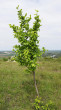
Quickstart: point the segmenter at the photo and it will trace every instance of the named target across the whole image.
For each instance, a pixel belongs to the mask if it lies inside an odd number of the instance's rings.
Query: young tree
[[[36,13],[34,18],[35,20],[33,24],[32,28],[30,28],[29,23],[31,19],[31,14],[28,18],[27,15],[27,13],[24,15],[23,16],[22,9],[19,9],[19,5],[17,8],[18,12],[17,10],[18,14],[19,22],[19,26],[17,26],[9,24],[10,28],[12,28],[14,33],[14,37],[18,39],[19,44],[14,46],[14,50],[16,53],[15,60],[19,62],[21,65],[25,65],[28,69],[29,72],[33,72],[32,73],[34,77],[34,82],[37,94],[39,97],[39,94],[36,83],[35,76],[35,72],[37,64],[37,59],[40,54],[40,51],[38,43],[39,43],[38,38],[39,37],[38,34],[39,29],[41,25],[40,26],[41,21],[38,14],[38,12],[36,9]]]

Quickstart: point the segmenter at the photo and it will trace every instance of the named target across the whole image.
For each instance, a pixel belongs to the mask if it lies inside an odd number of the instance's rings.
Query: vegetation
[[[36,10],[36,13],[34,18],[35,20],[32,27],[31,28],[29,24],[31,20],[31,14],[30,17],[27,17],[27,13],[26,12],[24,16],[22,10],[23,9],[19,9],[19,5],[17,8],[18,12],[19,26],[15,26],[13,23],[13,25],[9,24],[10,28],[14,29],[13,30],[14,36],[14,38],[17,38],[19,43],[19,44],[14,46],[14,52],[16,53],[15,58],[15,60],[21,64],[22,65],[26,66],[28,70],[28,72],[32,73],[34,78],[34,82],[37,94],[39,96],[38,88],[37,87],[35,77],[35,72],[37,64],[37,59],[39,55],[40,57],[40,53],[42,53],[42,51],[40,51],[38,43],[39,43],[38,36],[39,38],[38,33],[39,29],[41,25],[40,24],[41,21],[38,14],[38,10]],[[45,51],[44,46],[43,49],[42,47],[43,51]]]
[[[32,78],[33,78],[31,74],[29,74],[25,71],[26,67],[24,66],[18,66],[20,65],[16,62],[11,62],[1,61],[0,59],[0,110],[34,110],[32,105],[34,102],[35,97],[36,99],[36,94],[34,86],[34,83]],[[53,59],[51,58],[47,59],[41,58],[43,59],[39,59],[38,64],[39,62],[39,65],[36,70],[35,73],[36,71],[36,78],[37,84],[39,91],[40,96],[42,97],[42,101],[45,103],[46,103],[50,100],[54,103],[57,108],[57,110],[61,110],[61,60],[58,59],[61,59],[61,58]]]
[[[0,96],[0,109],[3,110],[40,110],[40,109],[43,110],[61,110],[61,58],[56,59],[55,55],[54,55],[50,57],[49,56],[50,53],[49,52],[46,58],[46,54],[44,54],[44,58],[40,58],[40,54],[42,57],[43,55],[41,54],[45,52],[44,46],[43,49],[42,47],[43,51],[44,52],[40,51],[38,44],[39,43],[38,38],[39,37],[38,34],[39,29],[41,20],[40,21],[37,9],[36,11],[35,18],[34,16],[35,21],[32,28],[30,28],[29,23],[31,19],[31,14],[30,17],[27,17],[27,12],[23,17],[22,9],[18,11],[19,25],[20,26],[11,25],[10,23],[10,28],[12,28],[14,33],[14,37],[18,39],[19,45],[15,45],[14,48],[15,48],[14,51],[16,53],[15,58],[15,60],[19,62],[20,65],[17,64],[19,63],[13,62],[13,58],[12,56],[12,60],[7,62],[8,58],[3,58],[3,60],[0,59]],[[28,67],[28,72],[33,73],[31,74],[30,74],[25,71]],[[53,100],[54,104],[50,101],[51,102],[47,103],[49,100]],[[33,74],[34,79],[34,83],[32,79],[32,74]],[[39,94],[42,98],[42,102],[41,100],[39,96]],[[36,99],[36,92],[38,96]],[[35,78],[35,73],[36,75],[36,81]],[[37,64],[39,64],[38,68],[37,65]],[[35,83],[35,87],[34,89],[34,85]],[[35,93],[35,89],[36,87],[36,91]],[[11,58],[10,55],[9,58]],[[37,86],[36,84],[37,81]],[[34,101],[35,98],[35,103]],[[16,8],[18,9],[18,7]],[[55,56],[55,60],[54,58]],[[37,87],[38,85],[38,89]],[[39,93],[38,91],[39,89]],[[34,102],[34,106],[33,104]],[[20,66],[21,65],[23,66]]]
[[[34,106],[34,110],[56,110],[57,109],[53,102],[51,100],[47,103],[46,104],[42,101],[41,97],[36,96],[38,97],[35,99],[35,100],[33,108]]]

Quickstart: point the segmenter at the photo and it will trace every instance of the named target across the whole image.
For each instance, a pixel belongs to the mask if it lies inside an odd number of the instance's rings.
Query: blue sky
[[[41,22],[42,26],[40,28],[39,36],[39,40],[40,40],[39,44],[40,50],[43,46],[44,47],[49,50],[61,50],[61,0],[3,0],[1,1],[0,2],[0,50],[12,50],[14,45],[18,43],[17,41],[18,40],[14,38],[12,29],[10,29],[9,24],[14,24],[18,25],[18,20],[16,7],[18,6],[16,5],[20,5],[20,10],[21,8],[23,9],[23,13],[26,13],[27,12],[29,16],[31,13],[32,18],[33,18],[35,13],[35,9],[38,9],[39,11],[40,19],[43,21]],[[30,25],[32,25],[32,23],[34,19],[32,21]]]

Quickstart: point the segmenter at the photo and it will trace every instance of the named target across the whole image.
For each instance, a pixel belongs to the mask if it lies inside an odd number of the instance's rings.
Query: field
[[[33,110],[32,105],[34,102],[35,97],[36,99],[36,93],[34,85],[33,76],[34,75],[27,73],[25,70],[27,69],[23,66],[21,66],[16,62],[9,61],[9,62],[1,60],[0,61],[0,110]],[[57,106],[57,110],[61,110],[61,58],[53,58],[55,59],[49,58],[51,59],[47,58],[43,58],[38,61],[39,65],[36,70],[36,79],[39,92],[40,96],[44,102],[48,102],[50,100],[54,102],[55,106]]]

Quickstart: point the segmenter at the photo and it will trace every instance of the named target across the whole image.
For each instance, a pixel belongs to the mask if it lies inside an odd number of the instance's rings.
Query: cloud
[[[40,18],[42,21],[42,26],[40,28],[40,33],[39,31],[40,38],[39,36],[40,44],[40,49],[43,45],[46,46],[47,49],[61,49],[60,46],[61,48],[61,0],[53,0],[55,1],[51,0],[20,0],[22,1],[16,0],[4,0],[0,1],[0,50],[3,49],[3,50],[12,49],[14,44],[17,43],[17,42],[16,38],[14,41],[13,33],[11,29],[10,29],[8,24],[14,24],[18,25],[18,20],[16,7],[19,3],[20,7],[21,8],[23,9],[23,13],[26,13],[27,12],[29,17],[30,13],[31,14],[33,19],[34,17],[35,11],[35,9],[38,9],[39,11]],[[34,19],[31,21],[33,22]],[[31,24],[32,26],[32,23]]]

